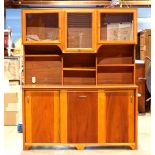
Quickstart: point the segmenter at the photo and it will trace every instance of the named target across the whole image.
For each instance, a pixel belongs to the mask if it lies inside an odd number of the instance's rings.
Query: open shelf
[[[81,70],[77,72],[78,71],[72,70],[66,70],[65,72],[64,70],[63,77],[64,75],[63,79],[64,85],[95,85],[96,83],[96,72]]]
[[[115,65],[120,64],[134,64],[134,46],[132,45],[112,45],[114,46],[108,45],[103,45],[105,46],[101,46],[98,51],[97,56],[97,65],[111,64]]]
[[[81,68],[86,69],[84,68],[89,69],[94,69],[96,66],[96,55],[88,53],[86,54],[87,53],[83,54],[79,53],[80,54],[76,53],[78,54],[67,54],[69,53],[63,55],[63,67],[66,68],[79,68],[83,69]]]
[[[105,66],[103,67],[99,67],[97,70],[97,84],[131,84],[133,83],[134,75],[132,74],[134,74],[133,70],[134,72],[134,67],[125,66],[121,67],[123,66]]]

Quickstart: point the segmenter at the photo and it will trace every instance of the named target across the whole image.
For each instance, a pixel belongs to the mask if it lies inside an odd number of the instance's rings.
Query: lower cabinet
[[[75,145],[80,144],[87,146],[95,144],[104,145],[124,145],[131,146],[134,150],[137,146],[137,110],[136,89],[130,90],[118,90],[114,89],[109,90],[103,89],[89,91],[85,90],[67,90],[61,89],[57,91],[48,90],[44,89],[40,91],[36,90],[31,91],[27,90],[22,91],[24,95],[23,110],[24,146],[29,146],[40,145],[44,143],[52,145],[56,145],[56,143],[63,145],[71,144]]]
[[[58,125],[59,119],[59,92],[57,91],[25,91],[24,94],[24,115],[23,115],[25,119],[24,118],[25,130],[25,136],[24,138],[26,143],[52,143],[59,142],[59,123]]]
[[[104,95],[103,91],[61,91],[60,96],[61,126],[61,142],[64,143],[97,143],[100,139],[100,134],[102,134],[101,130],[103,126],[102,121],[101,123],[100,119],[104,119],[105,110],[104,107]]]
[[[105,92],[106,98],[106,142],[109,143],[133,143],[135,139],[135,119],[135,107],[134,103],[135,103],[134,95],[134,91],[108,91],[110,92]]]

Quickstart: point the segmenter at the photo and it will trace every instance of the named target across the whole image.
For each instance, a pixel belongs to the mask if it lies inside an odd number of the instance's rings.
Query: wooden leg
[[[25,146],[24,144],[23,149],[24,150],[28,150],[32,147],[30,146]]]
[[[137,145],[135,143],[134,145],[130,145],[130,147],[132,150],[136,150],[137,149]]]
[[[77,150],[84,150],[85,146],[83,145],[79,145],[81,144],[77,145],[76,146]]]

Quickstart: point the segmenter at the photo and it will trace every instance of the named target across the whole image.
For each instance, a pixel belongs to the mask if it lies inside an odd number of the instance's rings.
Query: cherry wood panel
[[[134,51],[134,46],[132,45],[112,45],[114,46],[108,45],[103,45],[105,46],[101,46],[98,51],[97,58],[97,64],[101,65],[102,64],[132,64],[134,63],[133,59]]]
[[[105,66],[103,67],[98,67],[97,78],[97,83],[100,84],[132,84],[133,82],[133,67],[119,66],[118,67],[112,66],[108,67],[110,66]]]
[[[95,85],[96,81],[95,75],[96,77],[96,72],[94,71],[88,71],[90,70],[86,71],[81,71],[83,70],[79,71],[75,71],[71,70],[71,71],[66,70],[65,72],[64,70],[63,77],[64,75],[63,79],[64,85]]]
[[[54,101],[54,92],[43,92],[27,91],[25,94],[25,106],[26,112],[25,110],[26,120],[26,142],[31,142],[36,143],[38,142],[43,143],[47,143],[54,142]]]
[[[36,57],[38,58],[32,57],[27,57],[25,61],[25,80],[26,84],[32,84],[32,77],[36,77],[36,84],[61,84],[62,82],[62,68],[61,57],[53,57],[55,58],[49,57]]]
[[[68,142],[71,143],[94,143],[98,142],[98,93],[96,92],[67,92],[67,124]]]
[[[131,96],[129,92],[125,92],[121,91],[123,92],[106,92],[106,131],[107,129],[106,136],[106,142],[113,143],[121,143],[130,142],[134,142],[134,96]],[[132,117],[131,115],[132,113]]]

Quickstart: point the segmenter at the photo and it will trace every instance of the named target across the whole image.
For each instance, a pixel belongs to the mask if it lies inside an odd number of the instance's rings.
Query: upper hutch
[[[122,145],[129,146],[133,149],[137,149],[137,87],[135,84],[135,56],[137,40],[137,10],[133,8],[56,8],[51,9],[22,9],[22,37],[24,48],[24,72],[23,101],[23,111],[24,149],[34,146],[47,145],[60,145],[75,146],[78,148],[83,148],[89,146],[103,145],[104,146],[110,145],[115,146]]]

